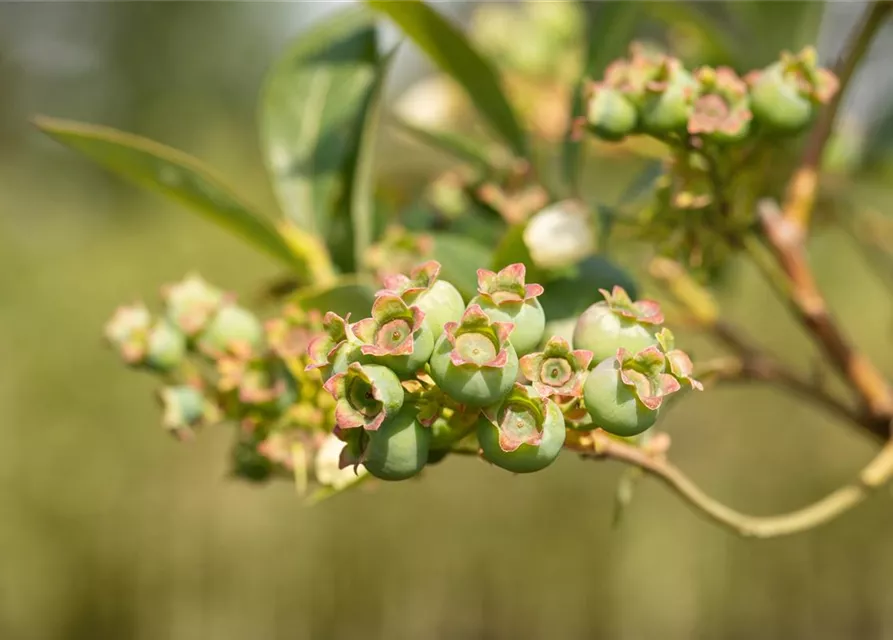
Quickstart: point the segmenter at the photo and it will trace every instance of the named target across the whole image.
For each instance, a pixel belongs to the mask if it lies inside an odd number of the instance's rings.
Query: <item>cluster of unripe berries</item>
[[[320,485],[337,487],[356,478],[354,471],[338,469],[338,456],[343,444],[332,435],[335,405],[316,374],[306,372],[308,343],[323,330],[321,314],[305,313],[290,304],[276,317],[262,323],[252,312],[236,304],[235,297],[192,275],[181,282],[162,288],[163,312],[155,318],[142,303],[120,307],[106,326],[106,337],[128,365],[160,377],[164,384],[158,395],[163,408],[165,427],[180,439],[189,439],[199,428],[226,421],[238,424],[238,436],[232,451],[232,470],[237,476],[256,481],[302,473]]]
[[[630,134],[641,133],[665,140],[687,136],[722,144],[735,143],[761,132],[777,135],[792,134],[803,130],[811,121],[818,105],[828,102],[837,91],[838,81],[832,72],[818,66],[815,49],[809,47],[795,55],[785,52],[780,60],[761,70],[754,71],[741,78],[729,67],[702,67],[692,72],[686,70],[678,59],[659,53],[650,52],[640,45],[633,44],[628,58],[615,61],[606,69],[603,80],[588,85],[586,119],[589,128],[596,136],[608,140],[619,140]]]
[[[310,369],[318,369],[335,401],[335,435],[345,443],[340,459],[343,466],[363,467],[372,475],[389,481],[414,477],[427,464],[441,459],[460,439],[475,438],[482,456],[493,464],[517,473],[537,471],[553,463],[563,446],[567,428],[587,430],[598,428],[620,436],[635,436],[654,424],[665,397],[685,386],[701,388],[691,376],[693,366],[687,355],[674,347],[671,333],[659,325],[664,321],[656,302],[634,301],[618,286],[578,318],[572,346],[560,336],[544,340],[545,314],[537,298],[544,292],[540,285],[525,283],[525,265],[513,264],[496,273],[482,269],[478,271],[478,293],[467,305],[454,285],[437,278],[441,266],[431,260],[406,275],[391,276],[376,297],[370,317],[354,323],[331,312],[323,320],[327,331],[309,344]]]

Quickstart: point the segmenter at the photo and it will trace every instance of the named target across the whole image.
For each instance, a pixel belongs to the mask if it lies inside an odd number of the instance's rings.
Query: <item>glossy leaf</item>
[[[34,121],[37,127],[58,141],[78,151],[99,164],[134,183],[167,196],[197,211],[224,228],[247,240],[256,247],[294,267],[302,264],[272,222],[244,203],[215,177],[196,159],[186,154],[142,137],[109,128],[38,116]]]
[[[445,233],[436,233],[431,235],[434,239],[433,258],[441,263],[442,267],[439,277],[452,283],[460,292],[467,301],[477,293],[477,269],[486,267],[492,263],[492,252],[484,245],[464,236]]]
[[[565,181],[574,193],[578,192],[579,167],[581,150],[581,142],[575,134],[575,122],[584,114],[583,89],[587,80],[600,78],[609,63],[624,54],[632,37],[640,9],[639,3],[626,1],[603,1],[601,2],[581,2],[586,16],[586,38],[587,44],[584,63],[584,74],[577,84],[571,98],[569,128],[565,135],[562,151],[562,168]]]
[[[353,247],[350,215],[351,185],[363,127],[379,73],[376,32],[371,14],[358,7],[339,13],[302,34],[270,71],[262,97],[260,120],[260,133],[266,161],[280,205],[288,219],[305,229],[323,236],[341,268],[352,267]]]
[[[359,136],[357,152],[351,169],[350,200],[350,218],[352,226],[354,257],[354,266],[357,270],[363,265],[367,251],[372,242],[374,227],[375,204],[374,199],[374,157],[381,113],[383,88],[396,53],[396,47],[379,64],[373,86],[366,105]]]
[[[344,279],[334,285],[325,287],[313,287],[300,290],[293,295],[292,301],[306,311],[317,310],[324,314],[329,311],[333,311],[342,317],[349,313],[356,319],[360,319],[369,315],[375,292],[372,287],[352,279]]]
[[[699,57],[697,64],[708,64],[712,66],[739,64],[747,51],[753,49],[752,45],[748,46],[743,43],[740,35],[714,8],[705,3],[691,2],[663,2],[650,5],[648,16],[670,27],[676,27],[683,31],[677,37],[687,40],[690,44],[695,46]]]
[[[461,31],[431,7],[418,0],[407,0],[398,2],[387,0],[369,0],[367,5],[389,18],[445,73],[461,85],[494,132],[498,134],[518,156],[525,157],[528,153],[528,144],[525,133],[501,86],[497,73],[493,66],[475,50]]]
[[[469,137],[450,131],[442,131],[424,128],[413,124],[404,119],[396,118],[391,122],[394,127],[429,146],[452,156],[456,159],[475,167],[484,173],[490,174],[496,170],[497,161],[482,143]]]
[[[751,46],[742,47],[738,63],[741,67],[747,69],[768,64],[777,59],[781,50],[797,51],[805,45],[815,44],[825,8],[825,3],[818,1],[789,0],[785,2],[728,2],[728,9],[735,21],[747,30]]]

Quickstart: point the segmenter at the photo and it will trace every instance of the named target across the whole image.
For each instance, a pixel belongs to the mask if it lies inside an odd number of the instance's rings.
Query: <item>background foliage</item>
[[[0,434],[0,638],[533,637],[879,637],[893,636],[893,556],[887,540],[893,518],[887,493],[840,521],[795,538],[759,543],[740,540],[700,521],[654,483],[642,483],[619,528],[611,528],[611,505],[620,467],[577,461],[570,456],[535,478],[508,476],[471,459],[428,471],[425,481],[344,495],[314,510],[303,509],[286,483],[259,489],[225,479],[228,433],[211,431],[187,448],[160,437],[149,378],[121,375],[119,365],[99,344],[99,328],[114,306],[196,268],[250,300],[258,280],[277,275],[275,264],[171,204],[135,191],[26,128],[25,118],[39,112],[110,124],[181,147],[214,165],[253,202],[273,208],[254,125],[263,72],[319,5],[135,4],[0,6],[0,138],[0,330]],[[770,388],[725,388],[689,398],[662,423],[674,439],[673,457],[725,500],[753,512],[774,512],[806,502],[838,485],[871,455],[872,444]],[[813,261],[826,294],[853,336],[890,373],[891,302],[878,277],[858,259],[845,233],[826,224],[813,240]],[[746,53],[749,65],[765,64],[782,49],[818,4],[774,6],[736,3],[701,12],[690,5],[660,5],[673,14],[659,22],[646,7],[634,22],[639,30],[685,43],[696,19],[730,25],[740,38],[704,42],[713,62]],[[720,301],[768,346],[807,365],[812,352],[771,295],[745,267],[736,264],[727,275]],[[390,191],[411,194],[446,164],[442,158],[385,131],[379,141],[380,175]],[[875,208],[889,203],[889,151],[870,134],[837,142],[842,150],[870,141],[859,189]],[[632,174],[612,157],[596,156],[588,161],[585,188],[612,203]],[[398,61],[386,104],[424,68],[406,52]],[[511,79],[524,115],[524,88],[544,80]],[[826,56],[841,38],[828,26],[821,41]],[[868,108],[859,103],[850,110],[864,130]]]

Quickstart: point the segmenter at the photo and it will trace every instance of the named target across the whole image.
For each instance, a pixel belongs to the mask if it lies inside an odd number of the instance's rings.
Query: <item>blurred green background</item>
[[[333,6],[322,3],[158,3],[0,4],[0,516],[0,639],[469,638],[893,638],[893,497],[886,491],[838,522],[797,537],[764,542],[738,539],[697,517],[662,486],[645,480],[619,527],[611,528],[611,511],[620,465],[580,461],[569,455],[534,477],[515,477],[474,460],[458,459],[428,470],[421,480],[348,493],[311,510],[302,506],[289,483],[252,487],[227,478],[228,429],[206,431],[194,444],[181,445],[163,435],[149,377],[127,373],[100,342],[101,326],[117,304],[140,298],[154,299],[159,286],[194,269],[251,301],[261,280],[279,275],[273,264],[218,230],[161,199],[132,189],[29,128],[27,117],[41,113],[107,124],[158,139],[206,159],[253,201],[272,207],[255,134],[255,103],[264,71],[289,39]],[[877,446],[849,428],[768,387],[721,388],[686,399],[661,425],[673,438],[672,456],[708,491],[742,510],[767,514],[799,507],[851,478]],[[890,295],[842,233],[827,227],[813,238],[813,258],[822,286],[854,340],[893,374]],[[725,310],[754,337],[806,368],[816,357],[810,345],[752,271],[736,267],[719,293]],[[413,156],[383,140],[381,178],[399,181]],[[403,52],[393,94],[427,69],[409,50]],[[863,118],[878,102],[865,75],[849,113]],[[832,16],[821,37],[834,52],[847,16]],[[877,205],[893,200],[888,176],[874,181]],[[473,5],[445,7],[454,17],[469,17]],[[889,70],[889,29],[879,44]]]

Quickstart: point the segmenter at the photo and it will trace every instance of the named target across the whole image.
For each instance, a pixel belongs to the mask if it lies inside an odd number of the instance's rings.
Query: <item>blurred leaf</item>
[[[431,7],[418,0],[407,0],[400,2],[385,0],[368,0],[368,5],[375,10],[387,15],[441,70],[460,84],[494,131],[499,134],[518,156],[527,157],[528,145],[526,136],[502,88],[496,70],[472,46],[460,30]]]
[[[524,264],[527,270],[527,282],[537,282],[539,271],[523,239],[523,235],[527,224],[520,224],[509,227],[495,250],[490,268],[497,271],[510,264],[519,263]]]
[[[271,221],[242,202],[196,159],[186,154],[142,137],[109,128],[38,116],[33,120],[37,127],[58,141],[82,153],[99,164],[139,185],[160,193],[192,208],[271,255],[292,266],[300,269],[306,267],[294,253]]]
[[[617,203],[617,207],[621,208],[631,203],[634,203],[646,194],[650,193],[653,189],[657,180],[664,172],[664,163],[660,160],[648,160],[641,169],[632,178],[618,199]]]
[[[328,287],[314,287],[301,290],[294,294],[292,301],[306,311],[317,310],[323,313],[331,311],[343,316],[349,313],[356,319],[362,318],[369,315],[374,296],[374,291],[372,287],[352,279],[345,279],[335,285]]]
[[[354,263],[355,269],[359,270],[364,263],[365,257],[373,238],[375,206],[374,197],[374,158],[377,134],[380,122],[381,104],[383,88],[397,50],[396,46],[379,64],[374,82],[364,112],[356,157],[352,165],[352,178],[350,186],[350,208],[353,237]]]
[[[443,233],[433,233],[434,242],[433,257],[443,265],[439,276],[455,285],[466,300],[472,298],[477,292],[477,269],[486,268],[492,263],[492,252],[485,246],[469,238],[458,235]]]
[[[489,174],[495,171],[494,162],[490,154],[482,143],[467,136],[450,131],[441,131],[419,127],[401,118],[393,118],[392,125],[429,146],[444,152],[478,169],[484,173]]]
[[[353,266],[353,243],[350,219],[350,186],[361,138],[361,133],[376,85],[378,62],[376,31],[371,14],[360,7],[340,12],[303,33],[272,68],[262,95],[260,122],[260,132],[266,163],[271,174],[278,199],[286,216],[297,225],[325,238],[336,262],[347,271]]]
[[[547,317],[552,320],[576,317],[591,305],[603,299],[599,289],[610,289],[616,285],[624,287],[633,299],[637,298],[637,287],[632,277],[613,262],[601,256],[590,256],[575,267],[572,274],[543,282],[545,291],[539,298]]]
[[[564,180],[574,194],[578,193],[579,168],[582,140],[575,139],[574,130],[577,119],[584,115],[583,90],[587,79],[599,79],[610,62],[624,53],[632,37],[638,16],[639,4],[631,1],[604,1],[600,2],[581,2],[586,18],[586,38],[587,46],[585,55],[583,76],[577,84],[573,93],[569,110],[571,115],[565,136],[562,151],[562,165]]]
[[[649,16],[671,28],[677,25],[687,32],[679,36],[691,40],[694,31],[700,43],[705,45],[705,49],[699,49],[699,57],[698,64],[724,65],[733,65],[741,62],[745,47],[742,45],[740,36],[732,29],[730,24],[719,17],[707,3],[693,2],[662,2],[649,5]],[[753,48],[751,43],[746,49]]]
[[[815,44],[825,8],[825,2],[815,1],[790,0],[783,2],[731,2],[726,4],[734,19],[745,27],[747,31],[746,41],[749,46],[742,46],[739,64],[745,69],[766,65],[777,59],[782,50],[796,51],[807,45]]]

